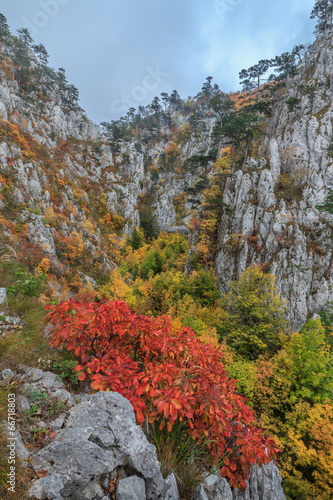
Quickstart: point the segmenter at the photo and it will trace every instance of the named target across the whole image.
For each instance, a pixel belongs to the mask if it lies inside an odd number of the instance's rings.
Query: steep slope
[[[212,120],[207,119],[207,126],[204,132],[177,144],[169,140],[182,130],[184,118],[175,112],[173,127],[163,127],[164,139],[140,143],[135,137],[120,142],[116,153],[100,132],[100,128],[89,120],[76,102],[68,104],[65,98],[61,98],[60,86],[63,82],[63,71],[56,72],[39,63],[29,45],[24,49],[30,63],[24,83],[19,79],[17,68],[13,62],[12,45],[16,37],[11,37],[7,44],[3,42],[0,71],[0,239],[3,252],[11,255],[32,269],[47,270],[55,293],[77,291],[85,285],[87,294],[96,280],[102,282],[114,265],[112,255],[112,234],[117,238],[124,234],[129,235],[135,227],[140,225],[140,218],[148,218],[156,231],[181,222],[175,208],[175,199],[205,171],[199,164],[186,171],[172,168],[160,169],[161,156],[165,162],[180,164],[199,152],[204,153],[209,149]],[[38,71],[52,82],[38,90]],[[187,207],[187,216],[191,211],[191,202]],[[71,87],[65,86],[65,97]]]
[[[234,209],[234,218],[223,216],[219,230],[219,246],[216,261],[216,267],[222,290],[227,290],[229,281],[253,264],[260,263],[276,276],[279,289],[288,302],[292,326],[296,328],[305,323],[308,316],[318,312],[333,297],[331,276],[323,277],[330,260],[330,237],[332,233],[332,217],[317,210],[316,205],[321,204],[327,195],[327,191],[333,184],[333,163],[330,146],[332,139],[332,120],[333,32],[316,40],[304,63],[299,66],[297,76],[287,82],[284,99],[277,106],[269,123],[264,144],[259,151],[259,159],[248,160],[245,168],[236,172],[233,178],[228,179],[223,199]]]

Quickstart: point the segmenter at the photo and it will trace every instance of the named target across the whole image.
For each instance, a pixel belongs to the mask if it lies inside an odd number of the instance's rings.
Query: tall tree
[[[239,113],[234,112],[224,117],[221,128],[217,131],[228,139],[227,143],[231,144],[242,151],[244,155],[243,166],[245,165],[253,139],[260,134],[260,127],[256,119],[256,115],[252,113],[248,113],[243,111],[237,112]]]
[[[286,52],[278,56],[271,60],[271,65],[276,68],[274,71],[279,73],[279,78],[284,80],[290,78],[296,74],[296,69],[295,54],[293,53]]]
[[[113,157],[114,158],[120,152],[121,144],[125,136],[125,130],[126,126],[119,121],[112,121],[110,122],[105,122],[101,123],[102,128],[104,136],[105,136],[109,143]]]
[[[31,66],[31,61],[29,56],[28,49],[24,42],[20,38],[14,37],[13,42],[13,48],[12,52],[10,56],[12,60],[14,65],[13,70],[13,78],[17,79],[18,83],[24,90],[28,90],[30,78]]]
[[[153,100],[150,106],[151,110],[153,111],[153,115],[156,126],[157,137],[158,141],[160,137],[160,124],[161,120],[162,106],[160,105],[160,101],[159,97],[156,96]]]
[[[33,45],[32,48],[34,51],[38,60],[41,65],[47,65],[49,56],[47,51],[44,45],[43,44],[39,44],[37,45]]]
[[[31,47],[33,43],[33,39],[28,29],[26,28],[19,28],[21,29],[17,30],[19,36],[18,37],[23,44],[27,49],[31,48]]]
[[[59,88],[59,94],[62,96],[66,89],[67,89],[68,83],[65,72],[65,69],[63,68],[59,68],[56,74],[56,82]]]
[[[195,137],[197,137],[198,136],[199,126],[201,118],[201,114],[199,113],[197,109],[195,109],[189,118],[188,121],[191,127]]]
[[[235,281],[229,284],[231,290],[226,297],[226,301],[230,314],[226,321],[227,341],[235,350],[239,354],[245,358],[256,359],[265,352],[277,352],[281,346],[281,332],[286,333],[288,324],[287,317],[287,309],[283,300],[279,297],[275,282],[275,276],[268,274],[264,274],[258,266],[250,267]]]
[[[270,60],[260,60],[257,64],[247,69],[243,69],[239,74],[240,82],[243,86],[243,91],[251,91],[256,90],[257,94],[258,114],[258,122],[259,120],[260,88],[263,83],[267,82],[267,78],[265,76],[272,63]]]
[[[316,1],[311,13],[311,19],[316,19],[317,21],[314,34],[326,33],[332,26],[333,4],[333,0],[316,0]]]
[[[204,99],[209,99],[211,96],[213,88],[211,83],[213,78],[214,77],[208,76],[202,87],[200,94]]]
[[[10,35],[10,30],[7,21],[6,17],[2,14],[0,14],[0,41],[3,41],[7,39]]]
[[[67,95],[66,104],[67,104],[69,108],[73,109],[77,108],[79,100],[79,92],[77,88],[72,84],[70,85],[68,85],[66,91]]]
[[[161,92],[162,101],[164,105],[164,110],[166,111],[167,108],[170,101],[170,97],[169,97],[168,93],[164,92],[162,94]]]
[[[229,114],[234,111],[235,107],[234,102],[231,100],[229,95],[225,94],[220,94],[222,95],[215,95],[211,98],[210,102],[210,106],[212,107],[214,111],[219,117],[221,124],[224,116]]]
[[[306,51],[306,48],[304,44],[300,44],[293,47],[292,54],[296,57],[298,57],[298,63],[299,65],[302,61],[302,56],[303,58]]]
[[[181,97],[177,91],[178,90],[174,90],[171,94],[170,96],[170,100],[169,101],[171,106],[175,111],[179,111],[181,109],[182,105],[182,101]]]
[[[126,119],[127,123],[133,122],[132,121],[134,118],[136,109],[134,107],[130,107],[126,115]]]

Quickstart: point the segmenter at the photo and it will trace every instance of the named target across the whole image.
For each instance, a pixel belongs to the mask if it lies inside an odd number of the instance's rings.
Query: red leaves
[[[72,299],[59,305],[47,306],[49,322],[53,325],[52,345],[74,350],[80,361],[75,371],[80,372],[79,379],[84,381],[85,373],[89,375],[94,390],[112,390],[120,393],[132,403],[139,424],[147,417],[151,423],[158,419],[161,430],[166,424],[169,431],[177,420],[186,421],[191,436],[201,443],[205,442],[216,461],[225,458],[221,472],[223,476],[228,477],[231,484],[241,488],[247,479],[250,465],[257,458],[264,463],[277,456],[278,450],[270,438],[263,439],[262,432],[252,425],[254,414],[243,398],[236,394],[234,381],[229,380],[223,368],[221,351],[207,344],[203,345],[191,329],[185,327],[178,333],[173,332],[168,317],[150,318],[134,314],[123,301],[109,301],[98,303],[77,302]]]

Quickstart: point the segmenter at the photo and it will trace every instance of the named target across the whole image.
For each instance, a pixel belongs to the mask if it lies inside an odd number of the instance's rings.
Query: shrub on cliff
[[[235,381],[229,379],[224,369],[222,351],[207,344],[203,345],[191,329],[183,328],[178,332],[174,332],[167,316],[152,318],[135,314],[123,301],[104,301],[97,303],[71,301],[47,307],[49,320],[53,328],[52,345],[73,351],[81,362],[77,367],[82,381],[88,373],[94,390],[117,391],[130,400],[134,408],[138,422],[142,424],[147,417],[150,423],[158,423],[161,430],[166,425],[170,432],[177,421],[185,422],[189,433],[196,442],[207,446],[207,459],[220,465],[222,476],[227,477],[232,487],[245,488],[250,466],[256,461],[261,465],[276,457],[278,450],[270,437],[264,438],[263,433],[253,424],[255,416],[245,400],[235,392]]]

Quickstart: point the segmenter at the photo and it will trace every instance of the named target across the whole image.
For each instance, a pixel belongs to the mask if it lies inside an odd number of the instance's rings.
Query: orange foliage
[[[174,142],[171,142],[165,149],[164,151],[168,159],[172,160],[176,159],[179,155],[180,154],[180,150],[178,144]]]
[[[36,156],[35,152],[32,151],[28,142],[25,137],[20,136],[19,126],[15,125],[4,119],[0,119],[0,139],[3,140],[8,140],[8,139],[14,143],[19,146],[22,152],[22,156],[26,159],[34,159]]]

